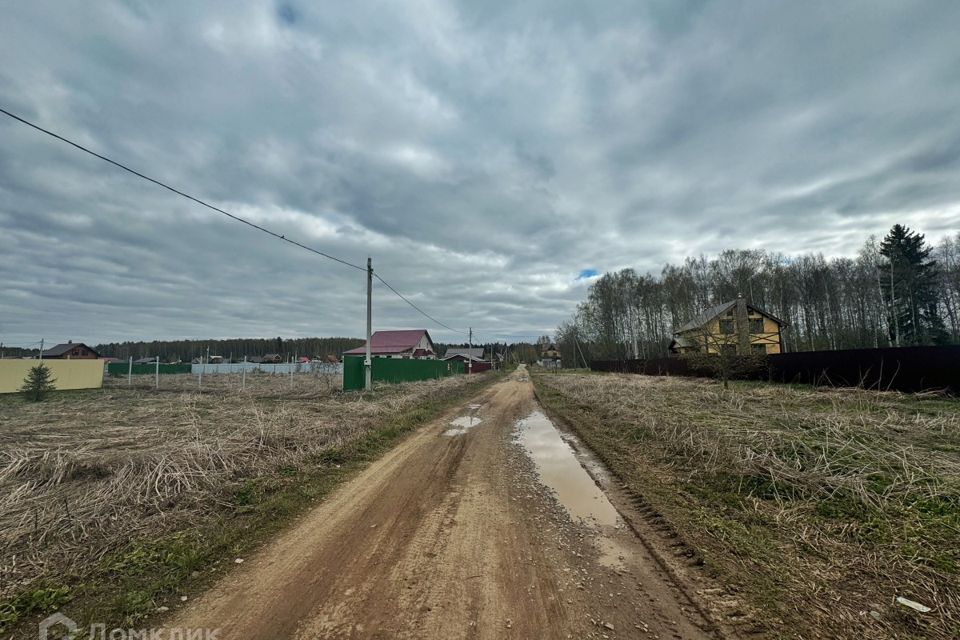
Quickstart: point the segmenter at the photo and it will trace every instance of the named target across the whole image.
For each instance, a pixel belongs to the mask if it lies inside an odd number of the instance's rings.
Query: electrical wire
[[[328,254],[286,237],[208,203],[199,198],[188,194],[161,181],[144,174],[108,157],[93,151],[82,145],[36,124],[1,107],[0,112],[17,121],[99,159],[194,202],[280,240],[357,270],[366,271],[366,267],[360,266]],[[392,292],[418,312],[438,325],[452,332],[467,335],[466,331],[455,329],[431,316],[403,295],[382,278],[379,274],[374,273],[375,277]]]
[[[455,329],[440,321],[424,311],[419,307],[400,293],[388,283],[378,274],[374,271],[374,276],[391,291],[414,309],[438,325],[450,331],[465,335],[469,332]]]
[[[31,122],[0,107],[0,112],[26,125],[132,174],[221,214],[281,240],[354,269],[365,271],[365,267],[357,265],[318,250],[286,237],[226,211],[177,189],[159,180],[152,178],[121,163],[91,150],[71,140]]]

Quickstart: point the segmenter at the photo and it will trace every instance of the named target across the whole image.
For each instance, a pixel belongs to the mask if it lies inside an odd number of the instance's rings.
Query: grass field
[[[567,421],[627,485],[665,516],[686,541],[702,555],[710,571],[752,605],[754,617],[776,637],[887,637],[960,638],[960,399],[737,382],[727,391],[711,380],[631,375],[541,374],[534,377],[540,398],[551,412]],[[893,601],[899,595],[933,608],[921,614]]]
[[[392,444],[403,432],[424,422],[446,406],[492,380],[492,376],[459,377],[399,385],[378,385],[372,394],[342,394],[336,382],[309,376],[248,376],[247,390],[241,393],[239,376],[208,376],[202,394],[197,392],[197,378],[189,374],[161,376],[161,390],[152,390],[153,378],[145,375],[128,388],[125,378],[108,380],[104,389],[53,393],[45,403],[29,403],[14,395],[0,396],[0,638],[8,630],[69,603],[71,616],[78,620],[132,623],[213,578],[210,568],[243,552]]]

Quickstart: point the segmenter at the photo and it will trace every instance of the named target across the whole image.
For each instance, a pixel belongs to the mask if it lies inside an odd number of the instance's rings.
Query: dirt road
[[[169,623],[169,627],[220,628],[221,640],[336,638],[699,638],[720,636],[695,602],[700,586],[650,554],[662,542],[642,539],[622,518],[630,507],[609,483],[602,493],[577,464],[570,468],[571,451],[541,413],[523,369],[413,435],[298,521],[290,530],[241,565]],[[601,468],[585,454],[579,457],[601,484],[608,483]]]

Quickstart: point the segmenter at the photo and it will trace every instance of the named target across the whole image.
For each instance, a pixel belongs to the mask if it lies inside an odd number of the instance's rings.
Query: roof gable
[[[382,353],[399,353],[416,348],[421,340],[425,335],[432,351],[433,343],[427,330],[423,329],[415,330],[391,330],[374,332],[371,337],[371,351]],[[364,354],[366,347],[365,345],[343,352],[347,354]]]
[[[48,357],[54,357],[62,355],[78,347],[83,347],[99,357],[98,352],[83,343],[75,343],[70,342],[58,344],[51,348],[43,351],[43,356]]]
[[[701,328],[712,320],[736,306],[737,301],[733,300],[712,307],[702,312],[676,330],[675,334],[686,332],[692,330]],[[769,313],[753,304],[747,303],[747,309],[769,318],[781,325],[787,325],[787,323]]]
[[[479,359],[482,359],[484,351],[483,347],[464,348],[460,347],[451,347],[446,350],[444,358],[458,355],[469,356]]]

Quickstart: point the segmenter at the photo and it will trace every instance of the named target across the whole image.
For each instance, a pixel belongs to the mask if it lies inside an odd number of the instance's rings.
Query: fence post
[[[133,361],[132,356],[129,356],[128,367],[128,387],[132,385],[132,365]]]
[[[243,362],[242,375],[242,391],[245,391],[245,379],[246,371],[247,357],[245,354]]]
[[[156,356],[155,375],[155,388],[159,390],[159,356]]]

